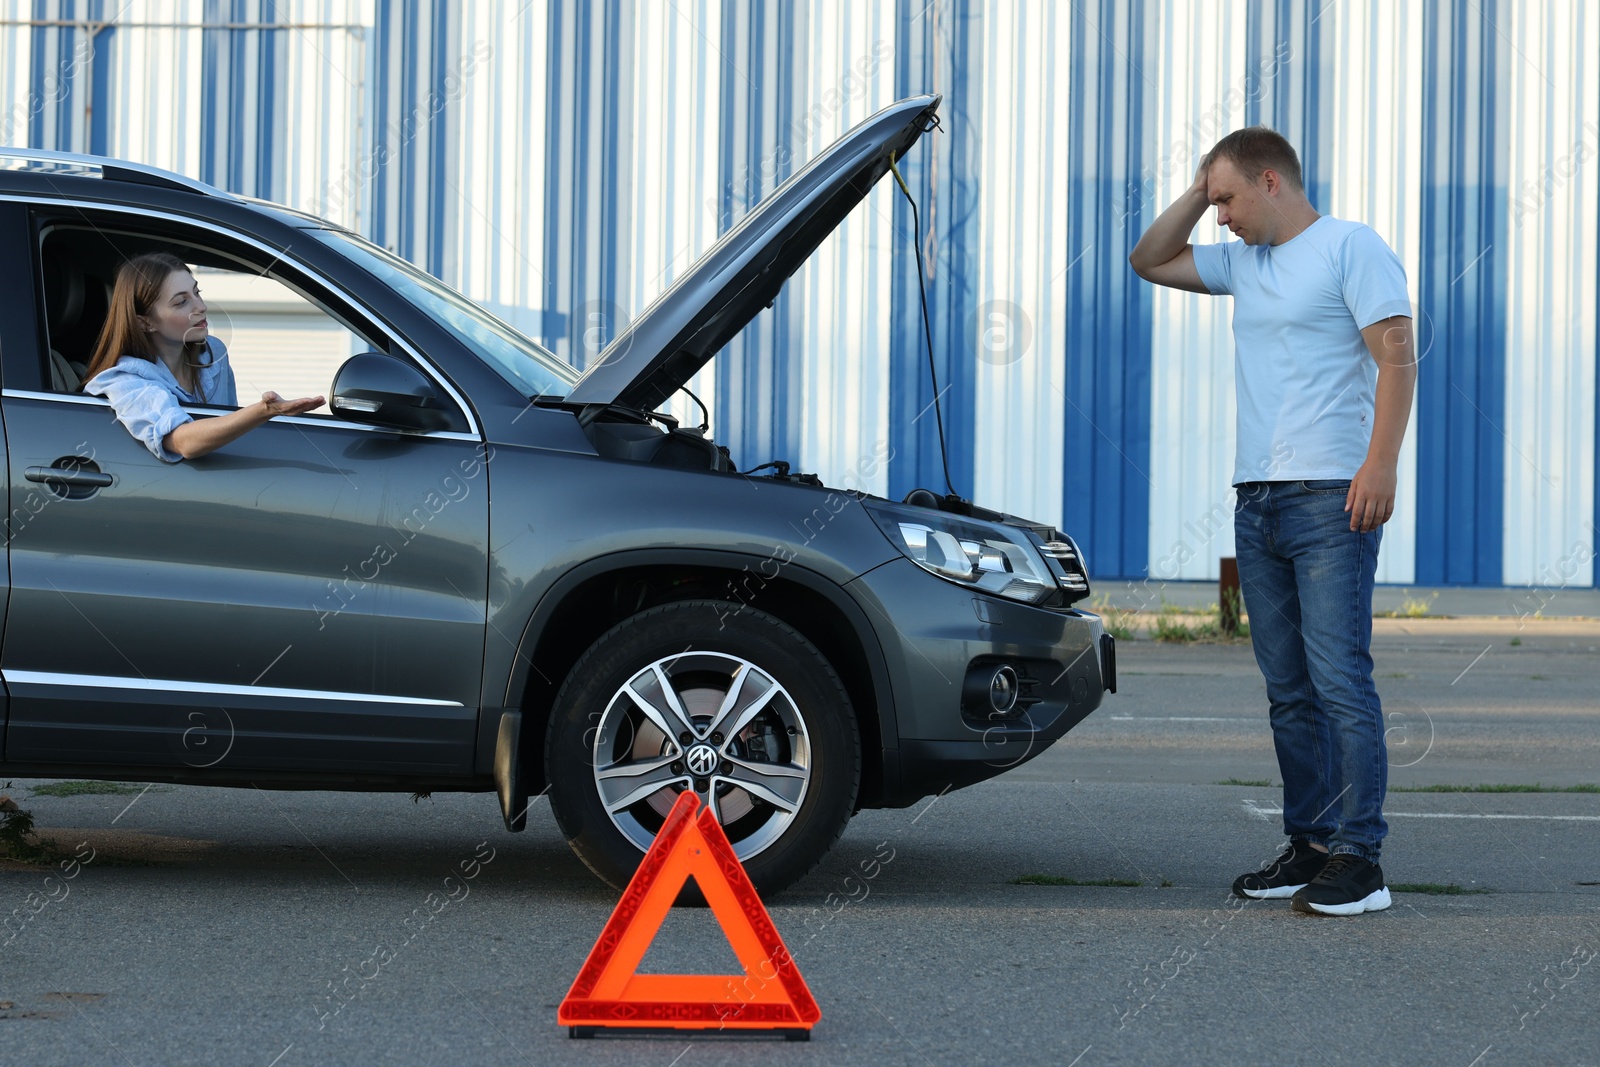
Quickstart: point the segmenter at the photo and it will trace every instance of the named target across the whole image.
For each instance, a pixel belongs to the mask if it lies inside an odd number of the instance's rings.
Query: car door
[[[26,230],[34,268],[25,280],[42,315],[0,321],[7,384],[1,397],[10,485],[41,503],[9,540],[11,590],[0,663],[10,700],[5,761],[189,768],[221,776],[242,772],[456,775],[472,770],[486,616],[488,477],[481,437],[463,404],[453,431],[409,435],[358,425],[325,414],[273,420],[207,456],[178,463],[160,461],[117,422],[105,400],[55,389],[47,371],[50,347],[74,330],[57,326],[45,266],[88,274],[87,288],[103,286],[118,257],[165,246],[190,262],[209,259],[273,278],[339,324],[362,323],[352,342],[404,356],[399,340],[379,334],[335,285],[244,235],[101,208],[62,214],[0,202],[0,230]],[[272,385],[276,357],[303,356],[305,339],[283,332],[278,354],[271,328],[256,328],[241,338],[239,395],[246,404]],[[116,256],[97,253],[91,239],[114,247]],[[222,411],[196,406],[197,419]]]

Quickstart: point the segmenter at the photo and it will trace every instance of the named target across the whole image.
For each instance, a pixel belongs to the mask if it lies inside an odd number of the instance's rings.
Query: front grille
[[[1059,585],[1070,594],[1075,594],[1074,599],[1080,599],[1089,594],[1089,581],[1081,552],[1073,541],[1064,535],[1045,541],[1041,547],[1044,554],[1058,564],[1059,572],[1057,576]]]

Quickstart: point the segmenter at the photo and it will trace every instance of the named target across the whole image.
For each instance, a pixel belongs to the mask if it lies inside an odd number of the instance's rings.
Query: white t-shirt
[[[1371,437],[1377,367],[1359,330],[1392,316],[1412,317],[1403,265],[1388,245],[1367,225],[1323,216],[1294,238],[1280,245],[1248,245],[1241,241],[1193,246],[1194,263],[1202,281],[1213,295],[1232,295],[1236,362],[1237,444],[1233,482],[1350,479],[1364,462]]]

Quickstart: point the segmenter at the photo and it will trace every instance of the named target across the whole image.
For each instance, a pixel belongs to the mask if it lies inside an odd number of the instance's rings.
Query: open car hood
[[[567,404],[619,404],[644,411],[658,408],[776,297],[782,286],[931,123],[941,97],[928,94],[899,101],[856,125],[758,204],[608,346],[565,396]]]

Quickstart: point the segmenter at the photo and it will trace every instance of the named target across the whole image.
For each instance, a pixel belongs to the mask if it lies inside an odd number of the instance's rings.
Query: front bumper
[[[867,606],[887,662],[898,729],[898,748],[886,751],[883,804],[902,807],[926,796],[991,778],[1038,755],[1100,705],[1104,691],[1114,686],[1114,648],[1097,615],[1078,611],[1042,609],[972,591],[934,577],[908,560],[896,560],[875,568],[850,583],[849,590]],[[986,698],[987,686],[975,683],[1001,667],[1010,667],[1021,681],[1018,705],[1002,713]]]

